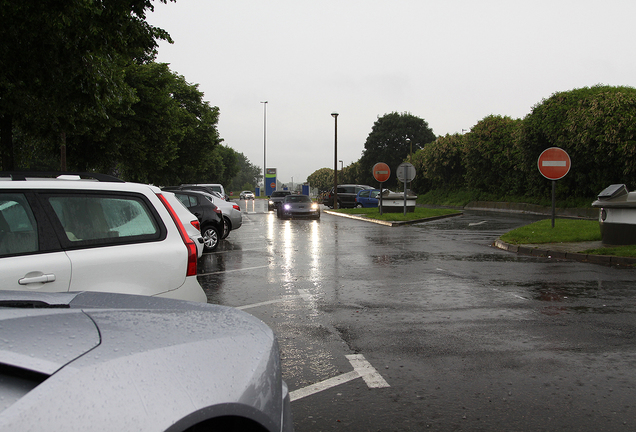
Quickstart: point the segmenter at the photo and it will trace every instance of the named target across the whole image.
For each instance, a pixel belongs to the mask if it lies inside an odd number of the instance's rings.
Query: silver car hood
[[[175,418],[187,422],[197,422],[197,416],[209,416],[211,410],[224,410],[217,415],[233,415],[233,410],[246,411],[262,417],[262,412],[277,413],[284,398],[279,389],[285,388],[281,378],[266,372],[281,368],[277,344],[271,329],[251,315],[229,307],[147,297],[93,292],[58,294],[25,293],[0,290],[0,328],[0,430],[166,430],[176,426]],[[258,418],[273,430],[280,427],[280,418]]]
[[[7,306],[7,303],[19,306],[0,313],[0,364],[16,367],[43,374],[51,375],[65,365],[99,345],[100,335],[93,321],[80,310],[70,310],[67,304],[74,296],[66,296],[55,301],[51,308],[35,308],[42,304],[42,300],[33,300],[33,296],[29,295],[17,297],[1,292],[0,297],[0,306]],[[31,308],[22,308],[28,303]]]

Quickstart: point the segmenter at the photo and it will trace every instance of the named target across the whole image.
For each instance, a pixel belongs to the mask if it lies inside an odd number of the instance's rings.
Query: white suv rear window
[[[73,242],[142,236],[151,236],[159,234],[159,229],[145,204],[140,200],[130,197],[80,196],[49,196],[49,201],[65,231],[67,238]]]

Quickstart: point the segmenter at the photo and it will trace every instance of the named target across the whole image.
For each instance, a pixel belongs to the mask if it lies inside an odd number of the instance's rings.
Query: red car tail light
[[[222,215],[222,211],[216,206],[214,206],[213,211],[218,214],[221,215]]]
[[[186,276],[197,276],[197,248],[194,242],[188,236],[183,225],[172,207],[161,193],[156,195],[164,205],[169,213],[178,229],[183,241],[186,246],[188,252],[188,256]]]
[[[240,211],[240,207],[236,204],[234,204],[233,207],[235,209],[239,211]]]
[[[197,220],[193,220],[192,222],[191,220],[191,225],[195,227],[197,230],[201,231],[200,224],[201,223]]]

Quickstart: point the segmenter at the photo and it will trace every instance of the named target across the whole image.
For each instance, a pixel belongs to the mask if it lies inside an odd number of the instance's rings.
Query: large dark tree
[[[523,120],[517,144],[523,163],[520,167],[524,172],[529,194],[549,197],[551,182],[540,175],[537,166],[537,160],[542,151],[550,147],[560,147],[567,151],[572,161],[571,170],[565,177],[557,182],[557,192],[560,188],[564,196],[589,197],[591,201],[599,192],[612,183],[626,183],[631,188],[636,188],[636,89],[628,87],[594,86],[556,93],[533,108],[532,112]]]
[[[134,99],[134,94],[124,80],[124,67],[132,62],[144,63],[156,56],[157,39],[170,39],[165,31],[149,25],[145,20],[146,11],[154,9],[150,0],[111,0],[97,1],[75,0],[0,0],[0,128],[3,169],[14,169],[12,127],[15,122],[32,133],[61,146],[62,169],[65,167],[65,146],[67,137],[81,135],[89,131],[93,134],[106,131],[117,124],[113,114],[127,110]]]
[[[474,126],[469,133],[463,136],[463,166],[467,188],[500,195],[523,195],[525,188],[525,180],[520,166],[521,162],[518,149],[514,144],[515,135],[523,120],[491,115],[483,119]]]
[[[395,172],[400,164],[406,160],[411,152],[415,152],[427,144],[435,140],[435,136],[427,122],[420,118],[407,113],[400,113],[394,112],[379,118],[374,124],[371,132],[367,138],[362,156],[359,161],[360,167],[360,182],[372,185],[377,184],[372,174],[372,168],[376,163],[381,162],[388,164],[392,171],[391,178],[383,185],[389,188],[397,186],[398,182]]]
[[[462,188],[464,184],[464,180],[465,170],[462,164],[462,159],[464,148],[464,135],[457,134],[451,135],[439,136],[434,142],[428,144],[422,149],[415,153],[412,159],[412,162],[416,169],[417,175],[412,184],[412,188],[418,193],[424,193],[431,189],[453,189]]]

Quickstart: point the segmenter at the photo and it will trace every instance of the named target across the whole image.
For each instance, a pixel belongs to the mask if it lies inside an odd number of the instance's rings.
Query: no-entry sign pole
[[[379,212],[381,216],[383,213],[382,207],[383,203],[382,201],[383,183],[389,179],[390,175],[390,170],[389,166],[385,163],[380,162],[375,164],[372,170],[374,178],[380,183],[380,193]]]
[[[556,186],[556,181],[564,177],[569,172],[571,165],[571,161],[567,152],[560,148],[556,147],[551,147],[542,152],[538,159],[538,167],[541,174],[548,179],[552,181],[552,229],[555,225],[555,212],[556,200],[555,196]]]

